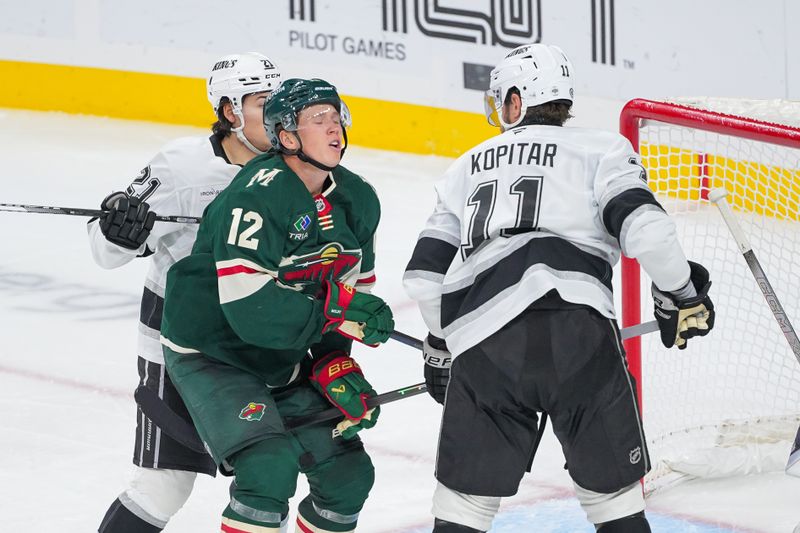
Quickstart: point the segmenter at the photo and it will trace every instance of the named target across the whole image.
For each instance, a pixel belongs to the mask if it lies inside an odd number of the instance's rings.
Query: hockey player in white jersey
[[[224,56],[215,63],[207,79],[208,98],[217,117],[210,136],[180,138],[169,143],[159,152],[124,191],[112,193],[102,201],[103,217],[89,222],[88,231],[93,258],[103,268],[117,268],[139,257],[150,257],[151,261],[142,296],[137,350],[140,384],[153,390],[166,406],[191,421],[185,406],[166,373],[159,339],[166,273],[175,262],[189,254],[196,238],[198,224],[154,223],[155,213],[200,217],[205,208],[249,160],[271,148],[262,119],[265,97],[280,84],[281,73],[272,61],[257,52]],[[161,531],[190,495],[197,472],[215,476],[215,464],[211,457],[186,448],[165,434],[139,408],[133,459],[134,466],[126,490],[112,503],[99,527],[99,533],[148,533]]]
[[[492,72],[486,98],[488,121],[503,131],[458,158],[436,185],[437,203],[418,241],[404,276],[406,291],[417,301],[430,332],[425,342],[425,375],[429,393],[444,406],[436,469],[438,484],[433,499],[434,533],[488,531],[503,496],[514,495],[534,456],[538,413],[547,412],[563,449],[578,498],[590,522],[602,533],[649,532],[639,480],[650,468],[632,377],[628,371],[615,318],[611,279],[621,251],[639,261],[654,283],[655,312],[664,345],[685,348],[689,338],[710,332],[714,318],[708,271],[685,258],[671,221],[648,188],[644,171],[629,142],[618,134],[596,130],[561,127],[568,118],[573,98],[573,65],[558,47],[536,44],[514,48]]]

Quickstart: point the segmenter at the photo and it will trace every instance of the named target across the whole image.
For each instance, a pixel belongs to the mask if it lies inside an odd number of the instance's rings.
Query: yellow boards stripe
[[[654,192],[682,200],[700,200],[703,192],[722,186],[732,193],[728,200],[734,207],[744,211],[791,221],[800,221],[800,170],[751,161],[746,153],[739,159],[721,155],[698,152],[664,144],[642,143],[640,149],[643,164],[648,171],[648,184]],[[787,150],[779,146],[776,150]]]
[[[5,107],[76,113],[206,127],[215,120],[205,95],[204,79],[107,69],[0,60],[0,107]],[[479,114],[344,95],[353,115],[355,125],[347,132],[351,143],[366,147],[455,157],[500,131],[487,124],[485,118]],[[480,95],[476,92],[476,109],[481,105]]]
[[[0,79],[5,81],[0,86],[0,106],[52,111],[58,111],[198,126],[209,126],[215,119],[205,96],[204,80],[193,78],[93,68],[18,62],[0,61]]]

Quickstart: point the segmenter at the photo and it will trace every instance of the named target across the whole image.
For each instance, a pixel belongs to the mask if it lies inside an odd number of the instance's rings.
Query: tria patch
[[[295,229],[299,232],[307,230],[311,223],[311,219],[309,214],[303,214],[295,221],[293,225]]]
[[[262,418],[266,409],[266,405],[261,403],[250,402],[247,406],[242,409],[239,415],[239,418],[244,420],[251,421],[260,421]]]
[[[294,231],[289,230],[289,240],[301,241],[307,239],[309,235],[308,230],[312,223],[312,213],[304,213],[299,216],[291,226]]]

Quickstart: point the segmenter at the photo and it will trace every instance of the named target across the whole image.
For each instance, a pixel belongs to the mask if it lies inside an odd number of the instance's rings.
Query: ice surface
[[[135,344],[138,304],[147,262],[143,259],[115,271],[102,271],[90,258],[83,218],[51,215],[0,213],[0,453],[4,458],[0,473],[0,531],[94,532],[108,506],[123,488],[132,453],[135,415],[132,393],[137,381]],[[203,130],[57,114],[0,110],[1,202],[94,208],[107,193],[126,185],[164,142],[179,136],[205,134]],[[362,434],[377,469],[377,481],[361,517],[359,531],[374,533],[431,531],[430,499],[434,486],[433,472],[440,408],[426,394],[385,407],[377,427]],[[373,182],[384,205],[378,241],[377,293],[386,298],[395,310],[398,329],[420,337],[425,331],[414,305],[405,297],[399,280],[419,230],[433,205],[432,183],[451,161],[447,159],[350,148],[344,163]],[[789,532],[800,520],[800,480],[773,474],[728,480],[686,483],[653,496],[649,502],[654,531],[740,531]],[[505,501],[493,532],[592,532],[574,498],[558,443],[548,430],[531,473],[525,479],[518,495]],[[421,355],[403,345],[391,342],[378,350],[358,349],[358,357],[376,389],[384,391],[422,381]],[[218,531],[220,513],[226,504],[228,479],[200,476],[190,500],[167,527],[166,532]],[[590,104],[577,124],[613,128],[619,104]],[[303,496],[307,489],[301,482],[297,495]]]

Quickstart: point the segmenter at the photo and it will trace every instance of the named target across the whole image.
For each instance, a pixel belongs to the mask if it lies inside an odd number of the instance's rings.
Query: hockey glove
[[[322,289],[326,292],[324,308],[324,313],[327,321],[323,327],[323,334],[334,330],[345,336],[372,346],[376,346],[388,339],[394,328],[394,323],[391,308],[380,298],[370,294],[357,292],[353,287],[337,282],[324,281]]]
[[[149,211],[149,204],[135,197],[130,197],[124,192],[115,192],[106,197],[101,204],[101,208],[107,212],[99,219],[100,230],[109,242],[127,249],[136,250],[144,244],[150,234],[154,224],[156,214]]]
[[[429,334],[423,342],[423,355],[425,363],[424,370],[424,375],[427,391],[436,402],[443,404],[450,376],[451,356],[444,340]]]
[[[660,330],[662,343],[668,348],[677,345],[679,349],[685,349],[687,345],[687,340],[696,336],[704,336],[713,328],[715,316],[713,304],[708,294],[711,284],[708,271],[697,263],[689,261],[691,272],[689,282],[685,288],[674,292],[661,291],[653,284],[652,289],[655,307],[654,312]],[[690,283],[694,288],[696,292],[695,296],[683,298],[678,295],[687,289]]]
[[[380,413],[380,407],[369,409],[366,403],[366,399],[371,396],[375,396],[376,392],[364,377],[359,365],[343,351],[335,351],[315,362],[310,379],[315,388],[345,415],[345,419],[336,426],[346,440],[351,438],[362,429],[367,429],[374,426]]]

